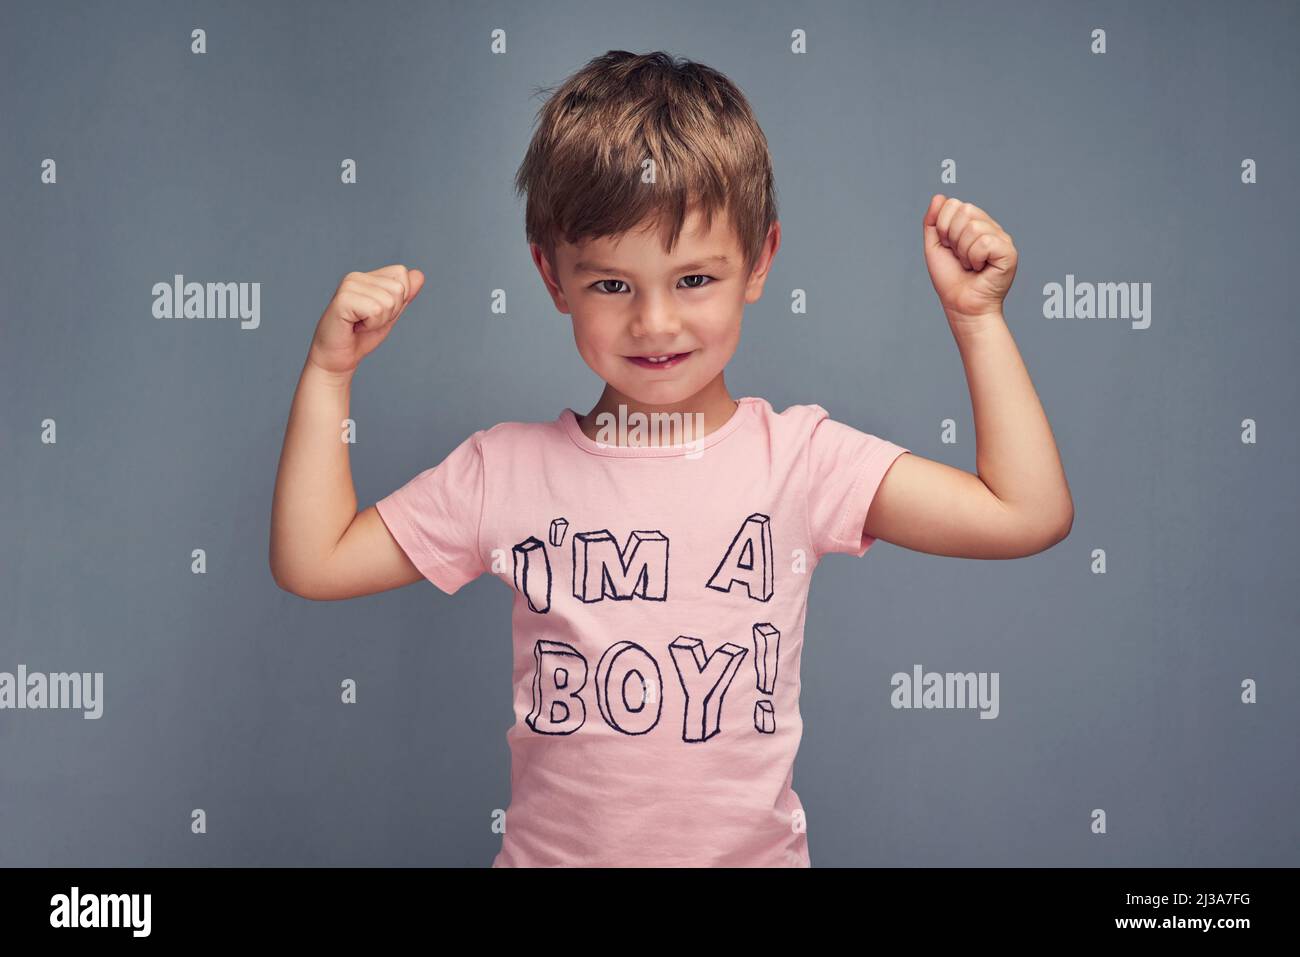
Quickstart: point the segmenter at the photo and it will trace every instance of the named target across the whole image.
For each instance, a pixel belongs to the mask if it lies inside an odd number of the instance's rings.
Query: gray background
[[[105,672],[104,717],[89,722],[73,711],[0,711],[0,863],[11,865],[488,865],[500,842],[489,821],[509,801],[509,598],[488,575],[449,598],[427,582],[364,599],[318,604],[278,591],[266,565],[271,496],[287,412],[313,327],[343,273],[400,262],[426,270],[429,283],[386,345],[363,363],[353,390],[355,488],[364,507],[436,462],[475,428],[589,408],[600,391],[529,261],[512,180],[542,100],[534,95],[606,49],[665,50],[722,69],[747,93],[771,143],[785,236],[764,299],[752,307],[727,380],[734,394],[825,406],[834,417],[966,470],[976,465],[967,382],[921,258],[920,219],[933,191],[975,201],[1011,231],[1022,257],[1006,313],[1058,439],[1077,510],[1072,535],[1050,551],[1018,561],[954,560],[879,544],[863,559],[831,557],[816,575],[807,621],[802,706],[807,729],[795,771],[815,865],[1293,865],[1298,864],[1296,439],[1297,5],[1290,3],[819,3],[6,4],[0,38],[2,256],[0,670]],[[262,325],[153,319],[151,287],[178,272],[195,281],[262,282]],[[891,709],[888,677],[912,668],[1001,673],[1001,715]],[[1044,320],[1042,286],[1069,273],[1084,281],[1152,282],[1153,323]],[[810,315],[789,315],[790,289],[808,290]],[[359,161],[359,185],[338,183],[344,157]],[[508,291],[509,317],[489,313],[493,288]],[[1259,680],[1259,704],[1240,704],[1240,681]],[[1240,184],[1241,158],[1259,162],[1259,184]],[[339,704],[343,678],[359,681],[359,704]],[[58,160],[58,185],[39,183],[43,158]],[[43,418],[58,420],[58,445],[39,443]],[[1089,833],[1091,809],[1107,810],[1108,834]],[[1257,419],[1259,444],[1241,444],[1240,422]],[[190,574],[194,547],[208,550],[208,574]],[[190,53],[192,28],[207,29],[207,55]],[[1092,28],[1107,29],[1108,53],[1089,52]],[[957,185],[938,182],[943,159],[958,161]],[[940,443],[940,422],[957,420],[959,444]],[[194,807],[207,810],[208,834],[189,833]],[[508,54],[488,52],[494,28],[508,32]],[[1107,550],[1108,575],[1089,572],[1094,548]],[[788,52],[795,28],[809,34],[807,55]]]

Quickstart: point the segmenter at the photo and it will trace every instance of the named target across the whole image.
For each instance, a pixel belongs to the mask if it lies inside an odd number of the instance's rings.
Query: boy
[[[1000,311],[1018,259],[1009,234],[978,207],[935,194],[922,221],[926,263],[964,362],[974,409],[979,475],[958,470],[831,419],[817,404],[777,412],[761,397],[731,398],[722,373],[738,344],[743,306],[759,299],[781,239],[766,141],[743,96],[721,73],[665,55],[610,51],[576,73],[547,101],[518,176],[533,260],[558,310],[571,316],[577,351],[607,385],[591,413],[566,409],[552,422],[508,422],[474,433],[437,464],[359,514],[339,422],[347,417],[351,377],[360,360],[380,344],[425,282],[422,272],[398,265],[345,276],[318,325],[293,402],[275,491],[269,559],[279,587],[317,601],[370,594],[426,578],[448,594],[488,571],[513,591],[512,799],[496,866],[810,866],[802,808],[791,784],[801,727],[798,705],[800,651],[810,573],[823,554],[864,554],[876,538],[937,555],[1007,559],[1037,553],[1066,537],[1073,519],[1072,501],[1048,423]],[[640,413],[698,425],[689,441],[647,439]]]

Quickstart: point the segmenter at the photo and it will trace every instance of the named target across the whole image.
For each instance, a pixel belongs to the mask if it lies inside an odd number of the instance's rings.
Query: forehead
[[[557,255],[561,263],[574,272],[604,272],[614,267],[628,272],[635,264],[644,267],[650,264],[679,269],[683,265],[718,268],[737,263],[741,257],[739,242],[724,209],[715,210],[710,224],[706,228],[704,215],[696,208],[692,208],[686,217],[672,252],[665,252],[664,245],[667,238],[667,225],[651,222],[617,235],[586,239],[575,244],[561,242],[557,247]]]

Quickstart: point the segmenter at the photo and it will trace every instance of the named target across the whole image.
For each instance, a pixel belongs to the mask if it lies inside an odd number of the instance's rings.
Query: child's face
[[[741,247],[724,211],[716,212],[710,229],[704,230],[703,216],[693,209],[687,218],[672,254],[665,254],[659,232],[646,226],[617,236],[584,241],[576,245],[561,242],[556,248],[556,276],[538,245],[531,246],[534,259],[560,312],[571,314],[576,345],[586,364],[618,393],[642,405],[671,405],[686,402],[718,378],[738,345],[744,304],[758,301],[780,238],[779,224],[773,224],[753,272],[745,274]],[[672,360],[655,365],[647,357],[673,356]]]

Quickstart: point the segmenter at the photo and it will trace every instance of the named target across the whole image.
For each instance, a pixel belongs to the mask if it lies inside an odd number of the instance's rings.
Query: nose
[[[681,322],[671,297],[655,294],[648,294],[639,303],[633,316],[630,331],[634,338],[668,338],[677,334],[681,328]]]

